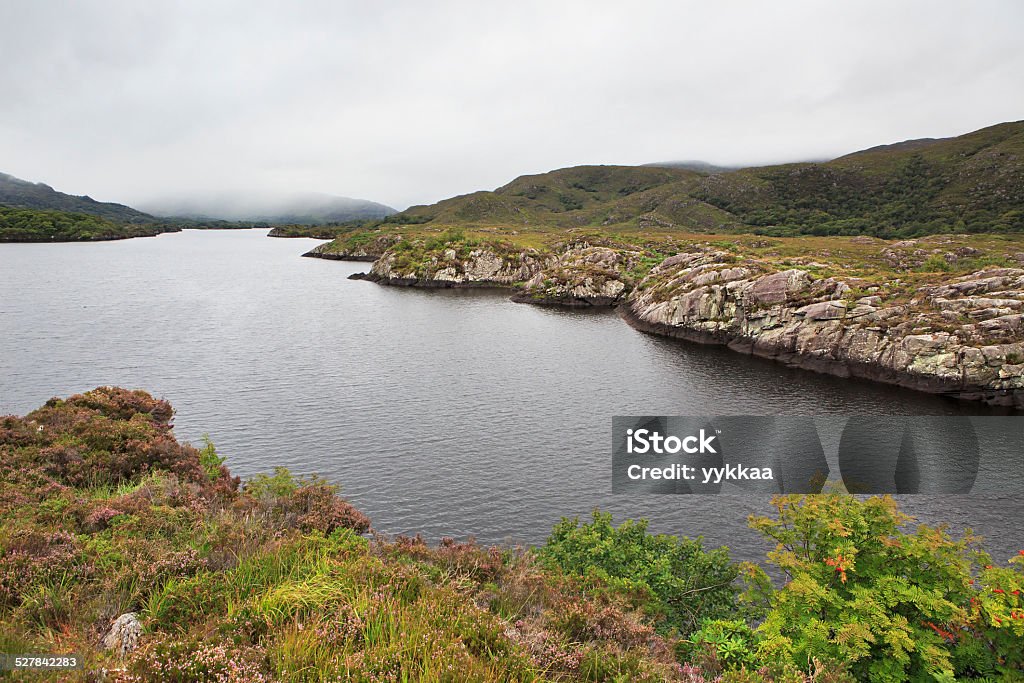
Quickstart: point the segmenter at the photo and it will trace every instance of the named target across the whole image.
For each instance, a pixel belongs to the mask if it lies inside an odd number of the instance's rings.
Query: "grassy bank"
[[[1024,552],[1008,564],[985,557],[972,537],[952,539],[944,529],[902,530],[906,520],[889,499],[856,500],[842,495],[778,498],[770,515],[750,522],[778,546],[766,559],[788,578],[783,588],[773,588],[759,566],[733,564],[724,549],[705,549],[698,541],[650,534],[642,521],[615,525],[607,514],[557,524],[546,546],[535,549],[489,547],[447,539],[433,546],[416,537],[382,538],[371,533],[369,521],[324,480],[296,478],[283,469],[242,483],[231,475],[209,442],[198,448],[176,441],[171,426],[172,408],[143,392],[104,388],[62,400],[55,399],[25,417],[0,418],[0,653],[78,653],[86,664],[71,680],[214,681],[592,680],[781,681],[1021,679],[1024,653]],[[143,629],[136,643],[106,637],[113,621],[131,612]],[[24,680],[45,680],[43,674],[18,673]]]
[[[899,279],[909,282],[933,282],[989,267],[1021,267],[1024,263],[1024,234],[954,235],[935,235],[909,240],[887,240],[862,236],[845,237],[831,236],[770,237],[751,234],[674,233],[649,229],[607,231],[588,229],[567,230],[517,229],[512,226],[466,227],[410,225],[354,230],[338,237],[322,249],[328,253],[339,253],[377,244],[384,248],[391,244],[404,242],[402,250],[430,255],[450,247],[490,248],[499,253],[534,249],[541,253],[558,253],[567,243],[584,242],[643,253],[651,267],[665,257],[702,248],[714,248],[729,251],[738,261],[760,260],[775,264],[780,268],[807,267],[826,276],[846,276],[870,278],[883,282]]]

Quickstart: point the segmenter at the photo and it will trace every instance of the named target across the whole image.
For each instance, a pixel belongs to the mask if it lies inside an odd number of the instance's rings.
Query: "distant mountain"
[[[721,166],[698,160],[688,160],[684,161],[670,161],[649,163],[642,165],[648,167],[673,168],[689,170],[695,171],[701,173],[713,174],[722,173],[735,170],[739,170],[741,166]]]
[[[115,203],[99,202],[87,196],[78,196],[62,193],[45,184],[26,181],[4,173],[0,173],[0,206],[41,210],[54,210],[101,217],[116,222],[135,224],[152,222],[156,220],[153,216],[124,205]]]
[[[160,199],[143,204],[154,215],[191,218],[201,220],[255,221],[271,224],[295,224],[316,225],[354,220],[379,219],[396,213],[395,209],[372,201],[318,193],[271,194],[263,193],[209,193]]]
[[[938,233],[1024,232],[1024,121],[999,124],[954,138],[912,140],[863,150],[826,162],[789,164],[711,172],[703,162],[633,166],[580,166],[520,177],[500,188],[446,199],[431,205],[415,206],[386,219],[387,224],[417,223],[474,227],[508,227],[517,229],[585,227],[622,229],[637,228],[694,232],[753,232],[772,235],[869,235],[881,237],[908,237]]]
[[[384,205],[364,200],[314,193],[279,195],[210,194],[177,198],[153,203],[153,213],[146,213],[121,204],[99,202],[87,196],[75,196],[60,192],[45,184],[26,181],[0,172],[0,242],[19,241],[77,241],[119,239],[178,231],[185,228],[215,228],[232,229],[281,225],[298,234],[301,225],[316,226],[356,220],[377,220],[394,214],[395,210]]]

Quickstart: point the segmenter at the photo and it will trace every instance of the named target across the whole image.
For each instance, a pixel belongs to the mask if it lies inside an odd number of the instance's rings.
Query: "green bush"
[[[200,463],[211,481],[216,481],[221,475],[221,468],[225,460],[223,457],[219,456],[213,443],[208,434],[203,434],[204,447],[199,450],[199,457]]]
[[[757,641],[755,633],[743,619],[719,619],[705,621],[700,628],[688,639],[680,643],[679,653],[684,661],[700,661],[705,658],[713,660],[715,664],[727,669],[733,669],[754,665]]]
[[[274,468],[273,476],[263,473],[259,473],[246,482],[244,488],[245,492],[258,499],[289,497],[303,484],[286,468],[278,466]]]
[[[761,640],[757,654],[769,661],[786,660],[805,668],[816,658],[845,662],[858,681],[952,681],[971,672],[957,670],[954,654],[958,641],[976,639],[988,620],[979,612],[973,620],[968,608],[982,596],[974,585],[973,569],[988,558],[978,550],[974,536],[953,540],[944,528],[919,527],[914,534],[901,529],[911,519],[900,513],[891,497],[875,497],[862,502],[849,495],[835,493],[817,496],[782,496],[774,500],[778,518],[751,518],[751,525],[777,544],[767,559],[785,573],[788,582],[771,596],[771,610],[757,632]],[[1010,662],[1011,653],[1024,650],[1020,626],[1016,635],[1007,629],[1000,633],[1004,642],[992,641],[990,651],[993,667],[997,661]],[[999,578],[1006,585],[1018,585],[1019,574]]]
[[[590,523],[580,524],[577,518],[563,520],[555,526],[546,544],[537,552],[545,563],[568,573],[600,580],[626,592],[637,592],[647,597],[647,610],[664,619],[663,628],[687,634],[695,630],[702,619],[729,616],[734,605],[737,589],[734,584],[739,568],[731,562],[725,548],[704,551],[701,540],[647,533],[647,520],[628,520],[617,527],[613,526],[611,514],[595,510]]]
[[[938,254],[932,254],[919,266],[918,270],[922,272],[949,272],[952,268],[951,266],[943,256]]]

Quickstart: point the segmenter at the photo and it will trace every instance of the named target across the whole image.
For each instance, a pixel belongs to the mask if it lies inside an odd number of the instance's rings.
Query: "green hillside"
[[[822,163],[802,163],[743,169],[724,173],[655,166],[581,166],[521,177],[493,191],[482,191],[408,209],[375,225],[425,223],[471,227],[504,226],[532,229],[585,227],[627,229],[631,228],[710,233],[751,232],[773,235],[868,235],[891,238],[943,233],[1024,232],[1024,122],[1003,123],[955,138],[914,140],[865,150]]]
[[[147,223],[157,221],[155,217],[121,204],[99,202],[87,196],[76,196],[60,192],[45,184],[26,181],[0,172],[0,205],[19,208],[43,210],[54,210],[94,216],[121,223]]]
[[[955,138],[936,140],[919,140],[873,148],[820,164],[797,164],[751,169],[706,178],[696,197],[735,215],[742,223],[769,234],[866,234],[884,237],[908,237],[939,233],[1024,232],[1024,122],[1001,124]]]

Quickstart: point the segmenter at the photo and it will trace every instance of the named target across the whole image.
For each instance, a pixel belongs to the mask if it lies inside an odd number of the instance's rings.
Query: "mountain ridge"
[[[1024,121],[1001,123],[952,138],[910,140],[868,148],[823,162],[803,162],[710,172],[666,165],[623,166],[577,166],[518,177],[497,189],[479,191],[409,208],[387,218],[386,224],[433,224],[441,226],[571,228],[580,227],[638,229],[652,228],[699,232],[752,232],[773,235],[867,235],[879,237],[908,237],[947,232],[1024,232]]]

